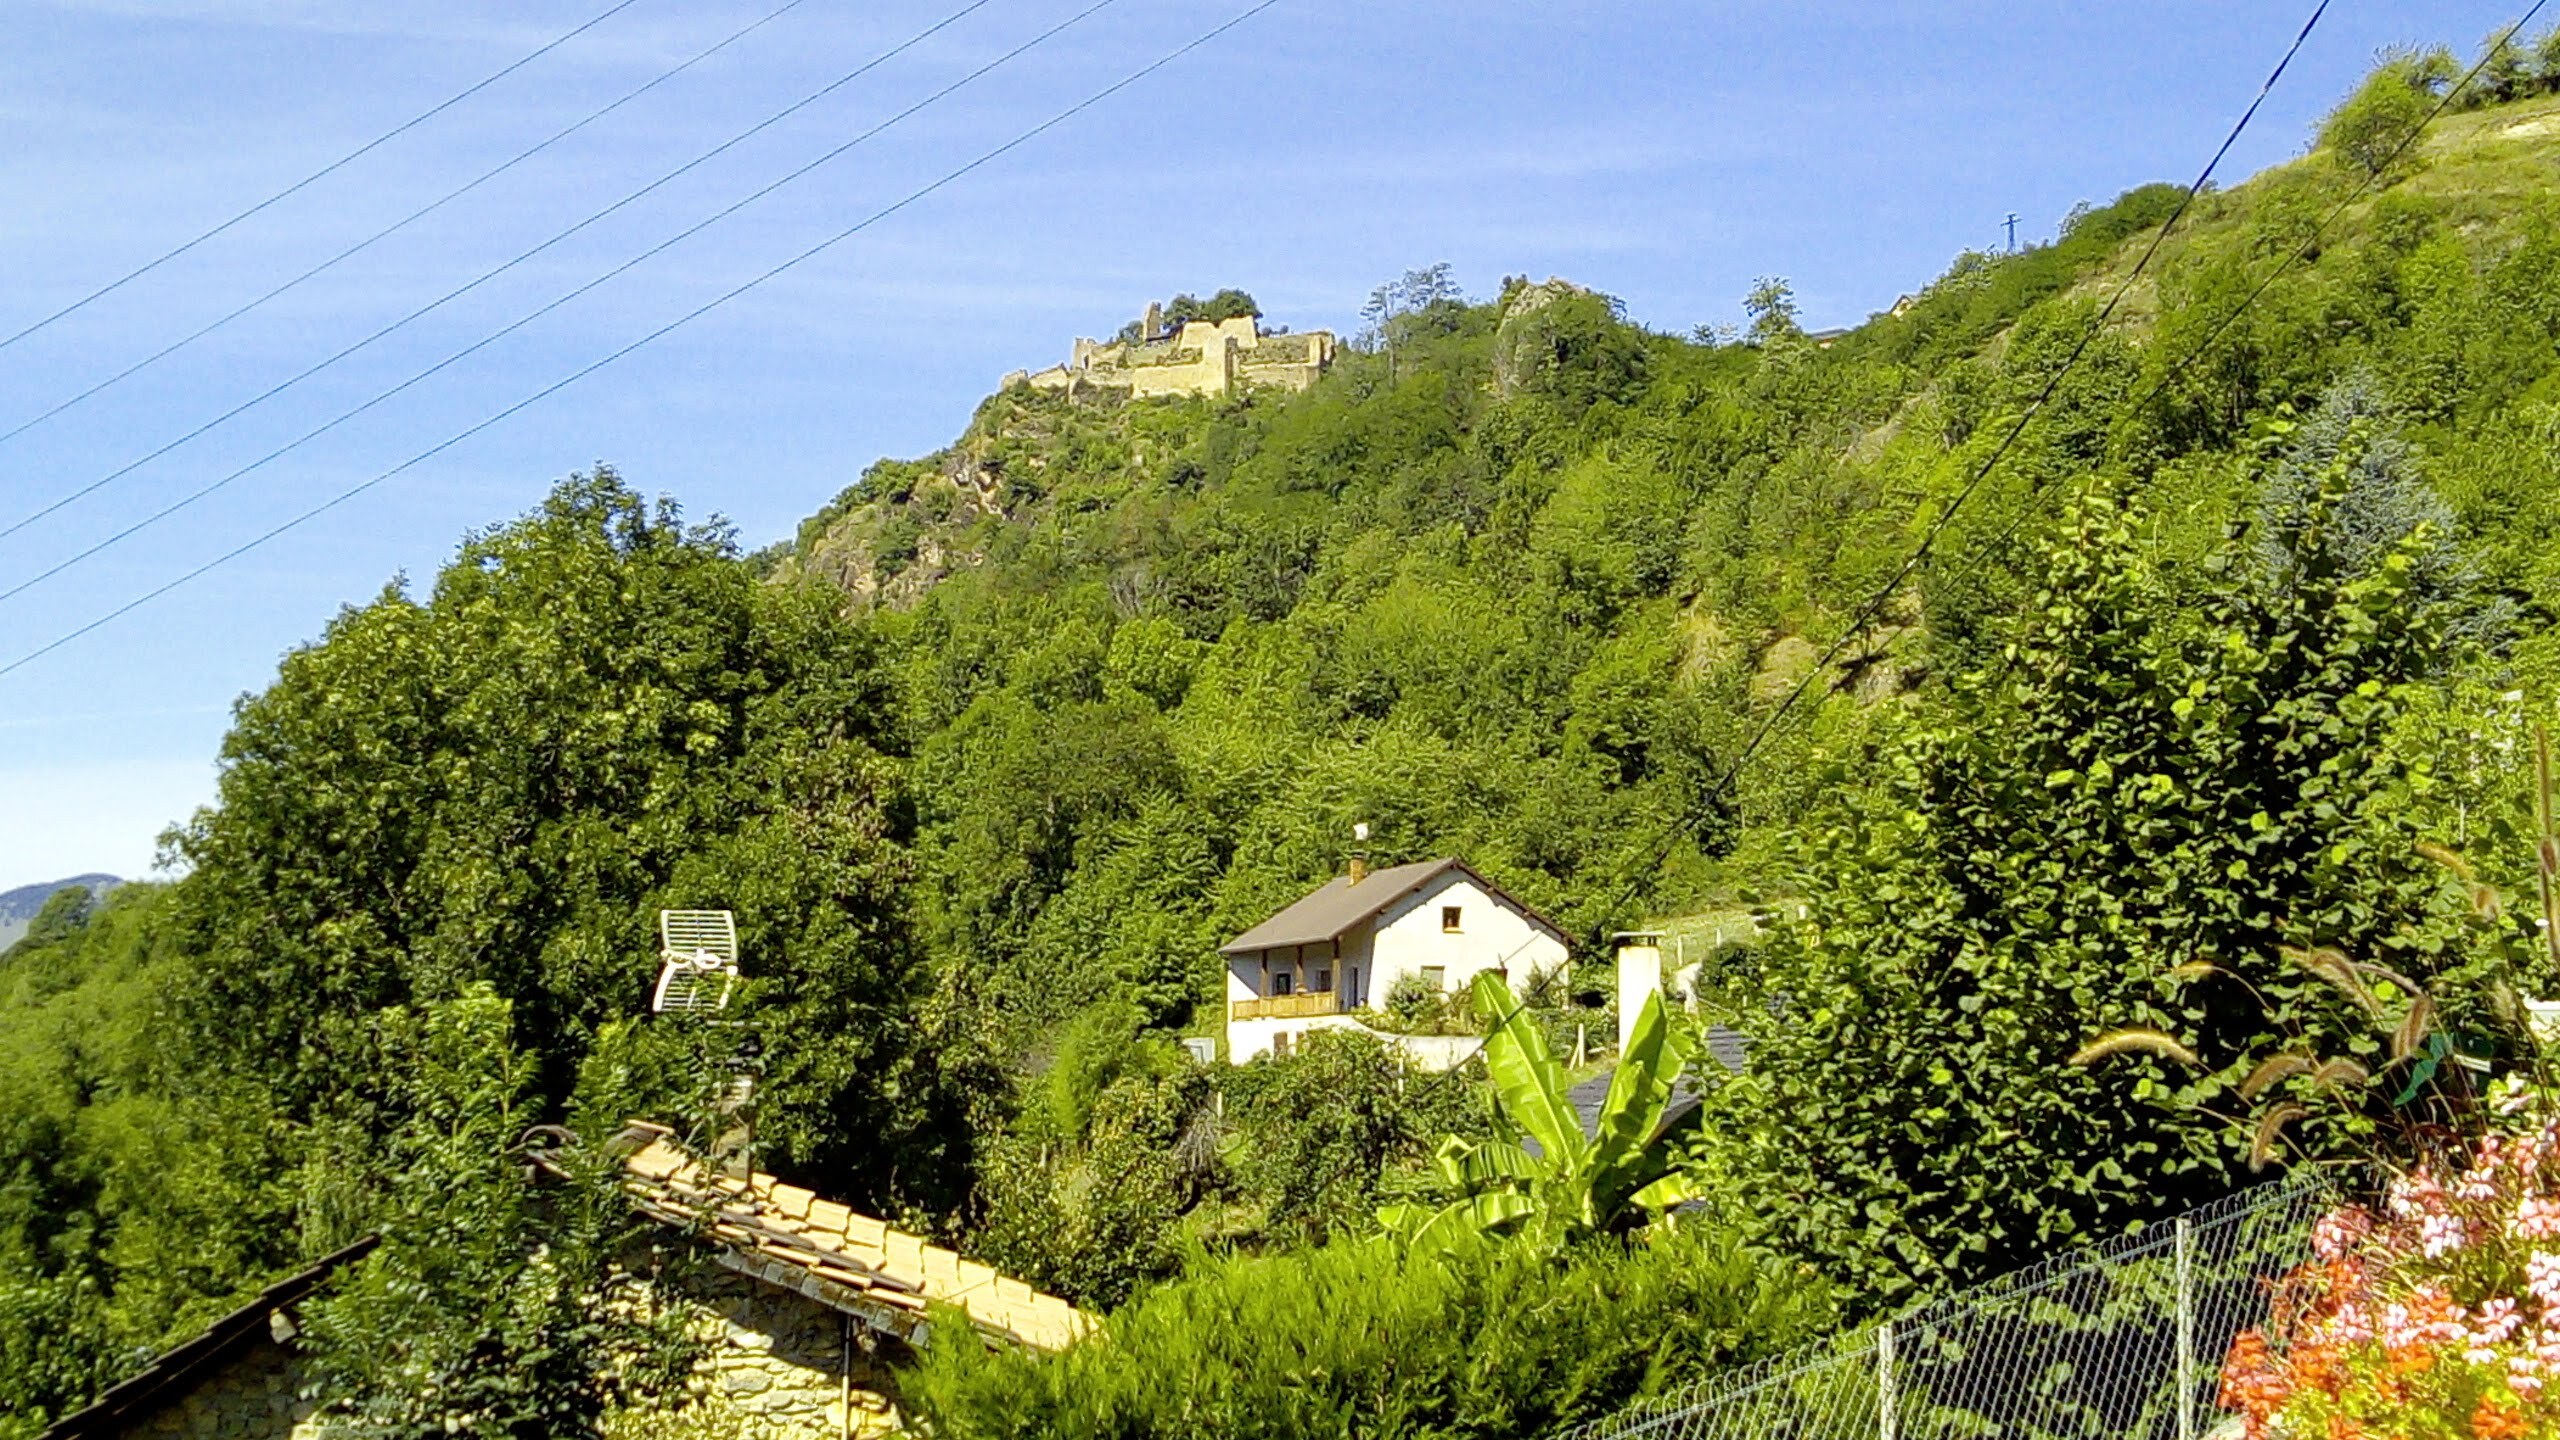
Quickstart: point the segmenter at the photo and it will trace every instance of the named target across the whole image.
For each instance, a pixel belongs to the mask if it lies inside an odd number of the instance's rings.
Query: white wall
[[[1550,971],[1566,960],[1567,947],[1514,908],[1486,892],[1463,873],[1453,870],[1378,915],[1365,980],[1372,1005],[1382,1005],[1400,977],[1433,965],[1444,968],[1446,990],[1462,993],[1480,971],[1503,967],[1516,987],[1533,973]],[[1460,928],[1455,934],[1443,931],[1441,913],[1444,906],[1460,907]]]
[[[1407,1036],[1371,1030],[1347,1014],[1289,1019],[1230,1020],[1227,1033],[1229,1063],[1240,1064],[1273,1052],[1275,1037],[1284,1033],[1290,1036],[1293,1049],[1303,1044],[1306,1036],[1314,1031],[1340,1029],[1359,1030],[1406,1051],[1420,1068],[1431,1072],[1449,1069],[1472,1057],[1484,1043],[1481,1037],[1469,1035],[1449,1036]]]

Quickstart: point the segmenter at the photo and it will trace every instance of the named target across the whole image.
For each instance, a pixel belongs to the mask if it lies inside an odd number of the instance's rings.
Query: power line
[[[2077,365],[2200,194],[2325,13],[2330,0],[2320,0],[2249,104],[2094,320],[2011,428],[1926,530],[1910,556],[1852,616],[1851,621],[1751,735],[1711,794],[1728,790],[1777,724],[1823,676],[1828,665],[1866,630],[1927,558],[1959,510],[1967,504]]]
[[[2268,293],[2274,284],[2295,265],[2318,253],[2328,229],[2390,171],[2481,72],[2490,59],[2545,8],[2548,0],[2538,0],[2485,48],[2480,59],[2453,84],[2416,126],[2315,226],[2309,235],[2282,258],[2238,304],[2218,318],[2201,339],[2123,412],[2126,417],[2143,412],[2205,355],[2226,330]],[[1984,545],[1976,545],[1947,576],[1958,579],[1971,575],[2015,538],[2033,509],[2024,504]],[[2040,483],[2023,498],[2031,503],[2048,488]]]
[[[401,462],[175,578],[0,666],[1,677],[228,563],[397,476],[821,254],[1068,121],[1279,4],[1280,0],[1262,0],[1173,50],[853,224],[635,340]]]
[[[106,390],[270,302],[444,207],[714,56],[808,1],[787,0],[696,54],[398,220],[122,370],[0,434],[2,444]],[[1,538],[48,512],[50,508],[0,530]]]
[[[1118,1],[1096,0],[1091,5],[792,171],[619,264],[305,433],[44,569],[0,591],[1,603],[113,546],[384,403],[459,362],[829,162]]]
[[[45,328],[216,237],[498,82],[634,4],[638,0],[619,0],[607,9],[472,85],[398,125],[308,175],[164,253],[0,340],[0,351]]]
[[[1699,799],[1707,804],[1728,794],[1767,737],[1848,644],[1860,635],[1925,559],[1955,513],[1969,500],[2037,413],[2045,406],[2154,257],[2249,123],[2327,10],[2330,0],[2320,0],[2260,88],[2102,310],[2098,318],[2003,439],[1931,525],[1914,552],[1856,613],[1838,640],[1825,650],[1775,709],[1756,726],[1733,761]],[[1611,914],[1634,898],[1647,871],[1658,866],[1677,842],[1677,821],[1664,824],[1664,836],[1651,864],[1631,874],[1599,914]],[[1489,1027],[1486,1039],[1443,1075],[1453,1075],[1483,1053],[1495,1032],[1530,1004],[1524,999]]]
[[[277,383],[161,446],[49,503],[0,530],[0,538],[6,538],[205,434],[248,410],[318,374],[447,304],[526,263],[573,236],[582,232],[774,125],[810,106],[988,4],[992,0],[971,0],[971,2],[859,66],[674,169],[497,266],[450,290],[290,377]],[[796,170],[632,261],[594,280],[507,328],[512,330],[618,274],[681,239],[785,184],[886,128],[884,124]],[[483,346],[509,332],[503,330],[479,342]],[[467,350],[447,358],[447,365],[471,352]],[[0,595],[4,599],[24,588],[23,584]],[[435,372],[430,371],[411,378],[411,385]],[[911,110],[891,118],[890,125],[910,114]],[[387,393],[377,397],[365,407],[390,397]],[[341,421],[352,417],[352,413],[338,417]],[[928,104],[947,90],[927,99]],[[65,563],[76,563],[85,554]],[[122,538],[120,534],[106,543]]]

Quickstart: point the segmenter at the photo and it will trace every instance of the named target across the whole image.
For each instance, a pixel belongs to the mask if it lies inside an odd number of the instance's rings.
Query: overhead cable
[[[179,339],[0,434],[3,444],[187,347],[432,214],[714,56],[808,1],[786,0],[724,38],[434,200]],[[49,509],[0,530],[0,537],[16,530]]]
[[[2149,388],[2125,408],[2125,415],[2139,414],[2161,396],[2210,350],[2215,341],[2264,297],[2274,284],[2297,264],[2317,254],[2330,227],[2387,174],[2482,71],[2490,59],[2542,11],[2549,0],[2538,0],[2489,44],[2478,61],[2447,89],[2421,121],[2342,199],[2237,304],[2217,318],[2204,335]],[[1947,576],[1960,579],[1973,574],[1988,559],[1993,559],[2018,533],[2033,507],[2025,504],[1985,545],[1977,545]],[[2039,483],[2024,499],[2031,502],[2043,494],[2048,486]]]
[[[1699,797],[1699,804],[1709,804],[1730,794],[1745,767],[1778,724],[1840,654],[1883,609],[1925,559],[1954,514],[1972,495],[2082,357],[2094,335],[2125,298],[2137,279],[2160,250],[2169,232],[2189,209],[2326,12],[2330,0],[2320,0],[2258,90],[2107,303],[2100,316],[1993,451],[1924,534],[1914,552],[1856,613],[1837,641],[1827,648],[1775,708],[1754,728],[1736,757]],[[1645,883],[1646,873],[1660,864],[1676,844],[1680,825],[1669,821],[1653,864],[1629,875],[1615,896],[1598,913],[1605,916],[1630,902]],[[1487,1029],[1495,1032],[1530,1004],[1525,998]],[[1483,1053],[1492,1038],[1488,1037],[1447,1073],[1452,1073]]]
[[[526,263],[568,239],[582,232],[774,125],[803,110],[919,44],[993,1],[971,0],[967,4],[839,77],[681,165],[528,249],[407,313],[356,341],[143,455],[83,485],[0,529],[0,539],[9,536],[162,457],[247,411],[317,375],[440,308]],[[511,330],[604,281],[609,279],[672,244],[758,199],[875,134],[881,126],[826,154],[674,237],[669,241],[554,301],[552,305],[519,320]],[[501,331],[481,341],[483,345],[509,332]],[[17,591],[13,589],[0,594],[0,600]],[[390,397],[387,393],[376,397],[375,403]],[[911,110],[891,119],[892,124]],[[412,378],[411,382],[425,378],[423,374]],[[448,357],[448,364],[462,356]],[[947,90],[927,100],[938,99]],[[353,417],[342,414],[341,420]]]
[[[825,252],[976,171],[1206,45],[1278,4],[1281,0],[1262,0],[1182,45],[858,221],[652,331],[401,462],[184,573],[1,665],[2,677],[231,562],[413,468]]]
[[[2330,0],[2319,1],[2259,89],[2125,277],[2066,357],[1980,465],[1928,526],[1914,550],[1875,593],[1855,611],[1841,633],[1753,731],[1710,795],[1727,791],[1775,727],[1816,683],[1823,681],[1828,666],[1876,620],[1914,573],[1927,561],[1944,532],[2070,375],[2200,194],[2325,13]]]
[[[468,87],[186,241],[1,339],[0,351],[101,299],[291,196],[469,98],[628,8],[638,0],[618,0],[600,13]]]

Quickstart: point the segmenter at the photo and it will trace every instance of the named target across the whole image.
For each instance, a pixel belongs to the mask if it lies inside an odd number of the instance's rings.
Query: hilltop
[[[100,872],[70,877],[62,880],[28,885],[0,892],[0,949],[4,949],[25,934],[27,927],[49,898],[61,890],[75,886],[89,889],[93,900],[101,900],[124,881],[117,877]]]

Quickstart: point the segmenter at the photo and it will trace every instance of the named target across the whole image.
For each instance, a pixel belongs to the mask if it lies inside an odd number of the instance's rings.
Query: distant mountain
[[[41,909],[46,900],[63,888],[76,885],[89,887],[96,899],[124,883],[120,877],[102,873],[90,873],[55,881],[23,886],[0,893],[0,948],[6,948],[23,935],[29,923]]]

